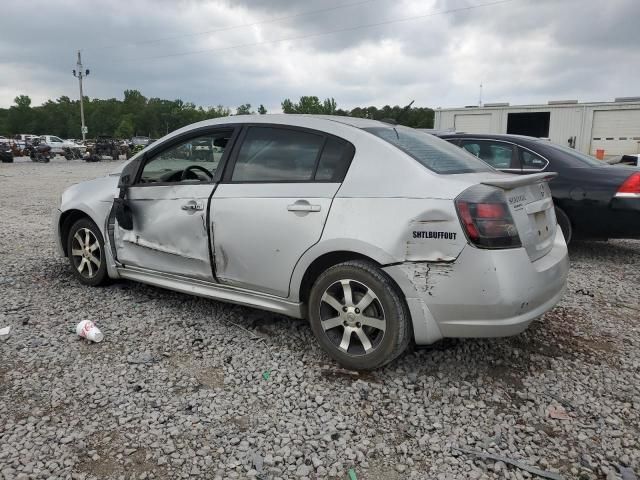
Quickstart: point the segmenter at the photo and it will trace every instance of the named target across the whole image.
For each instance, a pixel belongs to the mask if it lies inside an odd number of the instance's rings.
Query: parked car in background
[[[640,167],[640,154],[627,154],[625,155],[618,156],[608,159],[607,162],[608,164],[618,166],[625,166]]]
[[[458,146],[497,169],[507,173],[526,174],[545,172],[557,172],[558,176],[550,182],[557,218],[568,244],[573,238],[607,239],[612,238],[640,238],[640,172],[633,168],[612,166],[568,147],[558,145],[544,139],[513,135],[443,134],[442,138]]]
[[[13,142],[19,149],[24,150],[31,141],[36,138],[40,138],[36,135],[28,134],[16,134],[12,139]]]
[[[107,135],[98,135],[89,150],[91,161],[97,161],[106,156],[110,157],[115,160],[119,158],[120,152],[120,146],[118,140],[111,136]]]
[[[52,154],[68,155],[69,149],[81,154],[77,156],[78,159],[83,154],[86,149],[84,146],[76,144],[75,142],[61,139],[60,137],[52,135],[42,135],[38,138],[40,138],[41,143],[50,146]]]
[[[135,136],[130,139],[129,145],[129,150],[132,155],[136,154],[152,143],[150,137],[140,136]]]
[[[12,163],[14,158],[14,157],[10,144],[7,142],[1,142],[0,140],[0,162],[3,163]]]
[[[445,337],[491,337],[517,334],[558,302],[564,291],[568,268],[567,247],[557,224],[547,182],[554,174],[540,173],[524,177],[503,174],[444,141],[409,128],[360,118],[300,115],[245,115],[204,121],[173,132],[132,158],[119,173],[70,186],[63,194],[54,222],[59,252],[66,257],[79,282],[96,286],[111,278],[125,278],[188,293],[308,319],[320,345],[336,360],[351,369],[370,369],[384,365],[402,353],[411,340],[426,345]],[[207,146],[202,155],[192,155],[194,145]]]

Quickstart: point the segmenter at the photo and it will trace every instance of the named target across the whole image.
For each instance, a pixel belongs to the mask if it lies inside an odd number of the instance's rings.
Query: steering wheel
[[[181,177],[180,180],[182,181],[186,179],[187,179],[188,172],[195,170],[201,171],[202,172],[206,174],[206,175],[210,180],[213,179],[213,174],[209,171],[203,167],[198,165],[190,165],[182,171]],[[194,172],[194,175],[198,176]]]

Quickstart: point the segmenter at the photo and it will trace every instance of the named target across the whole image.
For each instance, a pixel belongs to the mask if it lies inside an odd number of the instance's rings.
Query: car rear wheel
[[[405,350],[411,338],[411,323],[405,302],[397,288],[390,278],[372,262],[362,261],[349,261],[331,267],[319,276],[312,288],[309,300],[309,316],[313,332],[323,349],[340,364],[349,369],[360,370],[374,369],[390,362]]]
[[[92,286],[97,286],[104,283],[108,280],[104,251],[104,241],[101,233],[95,224],[88,219],[84,218],[77,221],[71,227],[67,240],[67,251],[69,260],[74,274],[82,284]]]
[[[572,228],[571,223],[569,218],[564,211],[557,207],[556,206],[555,210],[557,221],[561,229],[565,239],[565,241],[568,245],[571,241],[572,237]]]

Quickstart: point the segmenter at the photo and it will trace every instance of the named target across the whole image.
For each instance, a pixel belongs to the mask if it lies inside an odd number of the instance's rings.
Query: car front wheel
[[[81,283],[91,286],[97,286],[106,282],[108,278],[106,268],[103,237],[97,226],[89,219],[84,218],[75,222],[70,229],[67,241],[67,251],[69,260],[75,276]]]
[[[309,316],[313,332],[324,350],[339,363],[347,368],[357,370],[367,370],[377,368],[390,362],[405,350],[411,338],[411,322],[403,297],[391,279],[371,261],[349,261],[331,267],[321,274],[313,286],[309,299]]]

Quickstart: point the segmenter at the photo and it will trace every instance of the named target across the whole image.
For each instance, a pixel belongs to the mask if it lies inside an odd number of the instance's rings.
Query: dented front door
[[[118,261],[126,267],[132,266],[205,280],[213,281],[207,227],[207,214],[209,198],[215,186],[212,182],[198,184],[146,185],[131,186],[127,192],[127,201],[132,211],[134,228],[129,231],[119,228],[116,221],[114,232]]]

